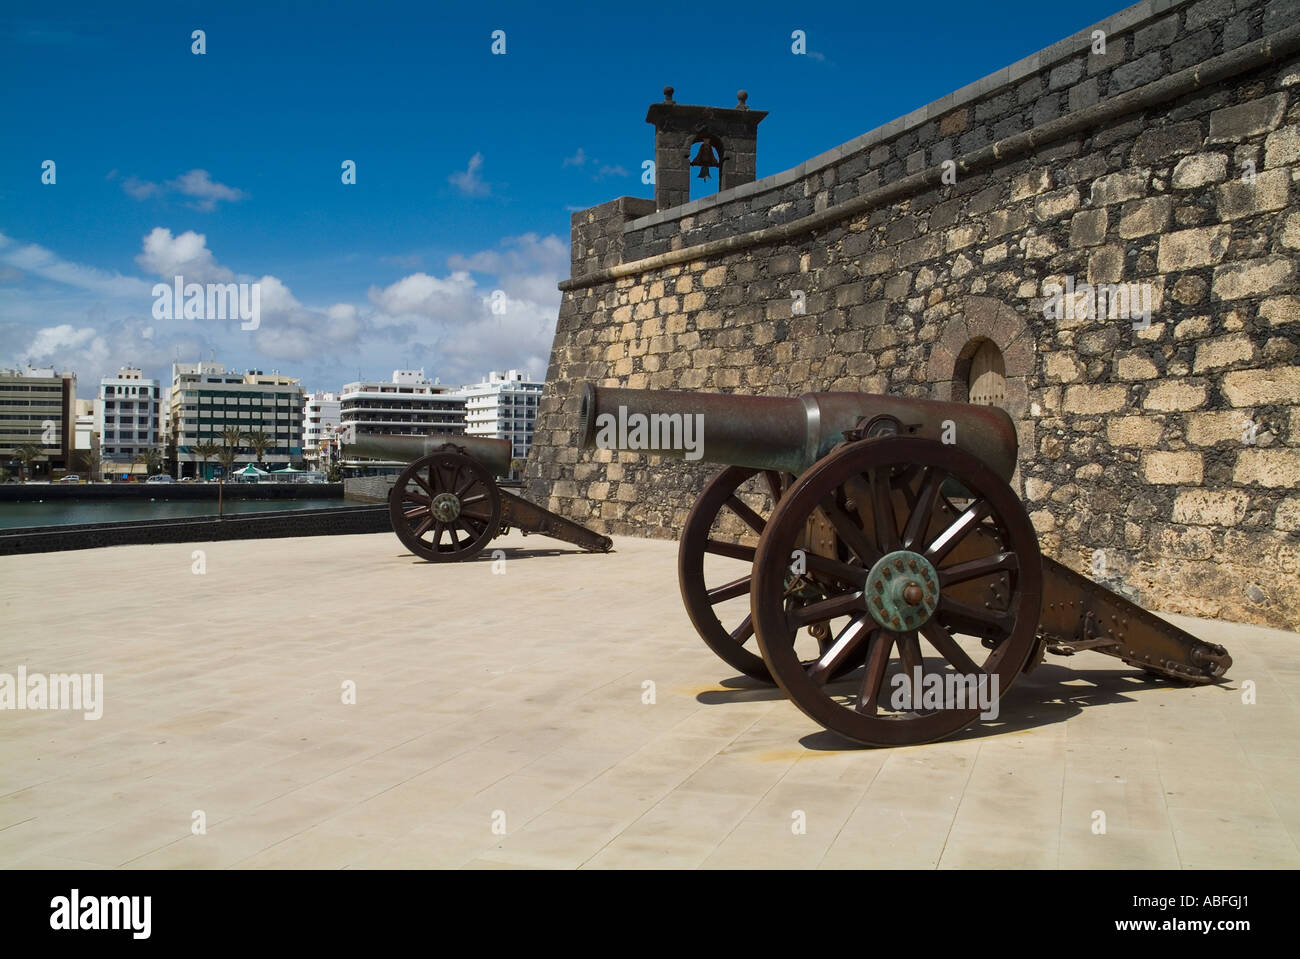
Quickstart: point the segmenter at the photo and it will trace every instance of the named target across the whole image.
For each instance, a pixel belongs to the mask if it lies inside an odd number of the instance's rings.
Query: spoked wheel
[[[862,743],[878,746],[924,743],[948,736],[974,721],[986,707],[991,712],[1027,662],[1034,647],[1042,599],[1042,565],[1036,535],[1015,492],[977,458],[952,446],[915,438],[889,437],[846,444],[824,458],[791,487],[768,523],[756,554],[752,612],[761,651],[776,683],[801,710],[828,729]],[[845,549],[840,562],[821,561],[814,575],[826,588],[827,598],[807,603],[787,595],[787,560],[810,516],[819,511],[831,521]],[[802,622],[834,615],[847,617],[825,652],[813,663],[801,662],[795,639]],[[849,656],[866,657],[862,670],[836,683],[836,668]]]
[[[725,663],[751,677],[770,684],[773,677],[757,651],[749,598],[757,538],[767,525],[766,511],[746,503],[746,494],[765,494],[772,503],[778,503],[794,479],[790,474],[731,466],[713,477],[697,499],[687,519],[679,545],[679,581],[686,610],[701,638]],[[811,621],[804,624],[813,640],[829,646],[830,624]],[[848,657],[840,666],[841,672],[861,663],[860,656],[856,661]]]
[[[459,453],[447,451],[432,453],[410,464],[399,476],[390,495],[389,510],[393,528],[401,542],[414,554],[432,562],[463,561],[479,553],[499,531],[501,512],[500,496],[490,474],[474,459]]]

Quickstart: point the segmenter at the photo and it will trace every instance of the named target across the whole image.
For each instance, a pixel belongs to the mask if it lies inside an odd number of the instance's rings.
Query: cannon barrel
[[[460,448],[490,471],[495,477],[509,474],[512,449],[511,440],[458,434],[406,435],[380,434],[359,434],[349,442],[343,442],[344,455],[408,463],[420,458],[449,444]]]
[[[1018,445],[1014,423],[1006,412],[996,407],[875,394],[842,392],[807,393],[793,398],[600,387],[585,383],[581,393],[579,446],[585,448],[627,449],[718,464],[801,474],[845,439],[845,431],[865,428],[873,433],[876,428],[952,444],[978,457],[1005,481],[1009,481],[1016,467]]]

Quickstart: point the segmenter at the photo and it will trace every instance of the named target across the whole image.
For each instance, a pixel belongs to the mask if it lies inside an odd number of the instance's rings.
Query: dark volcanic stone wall
[[[1094,573],[1100,550],[1108,582],[1152,608],[1294,627],[1300,604],[1300,307],[1296,271],[1300,226],[1296,180],[1300,175],[1300,6],[1295,0],[1202,0],[1137,5],[1013,66],[783,174],[657,213],[648,199],[622,198],[573,216],[573,276],[566,283],[527,482],[530,498],[613,535],[675,536],[711,468],[625,453],[576,451],[577,387],[586,380],[602,385],[792,395],[811,390],[849,390],[965,400],[970,359],[983,342],[996,344],[1006,367],[1006,408],[1017,421],[1021,450],[1016,484],[1049,556]],[[1151,323],[1143,330],[1119,316],[1057,318],[1047,306],[1052,283],[1145,283],[1152,294]],[[1107,53],[1090,52],[1095,28],[1107,33]],[[953,161],[956,184],[943,182],[944,161]],[[795,290],[805,293],[806,313],[793,311]]]

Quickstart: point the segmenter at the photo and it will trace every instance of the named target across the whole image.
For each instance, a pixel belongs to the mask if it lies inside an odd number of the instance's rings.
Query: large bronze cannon
[[[869,745],[913,744],[944,738],[982,717],[996,717],[996,704],[1018,676],[1043,662],[1046,652],[1067,656],[1086,649],[1110,655],[1141,669],[1191,683],[1215,682],[1232,664],[1226,649],[1193,636],[1040,553],[1036,532],[1010,483],[1018,456],[1013,420],[998,408],[869,394],[813,393],[787,398],[586,387],[580,397],[580,446],[629,450],[725,465],[699,495],[680,535],[679,582],[688,614],[701,638],[728,664],[755,678],[776,683],[801,710],[830,730]]]
[[[512,448],[510,440],[466,435],[438,434],[424,436],[356,434],[344,438],[343,449],[347,455],[408,464],[398,477],[389,495],[389,511],[393,528],[400,541],[414,554],[431,562],[464,561],[480,553],[494,537],[514,527],[526,534],[536,533],[569,542],[589,551],[606,552],[613,548],[612,540],[501,489],[493,478],[509,472]]]

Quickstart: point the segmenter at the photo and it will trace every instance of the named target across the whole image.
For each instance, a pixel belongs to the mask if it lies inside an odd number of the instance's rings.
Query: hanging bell
[[[701,140],[699,144],[699,148],[694,159],[689,164],[693,167],[698,166],[700,170],[697,179],[710,179],[709,168],[720,168],[720,162],[716,150],[708,140]]]

